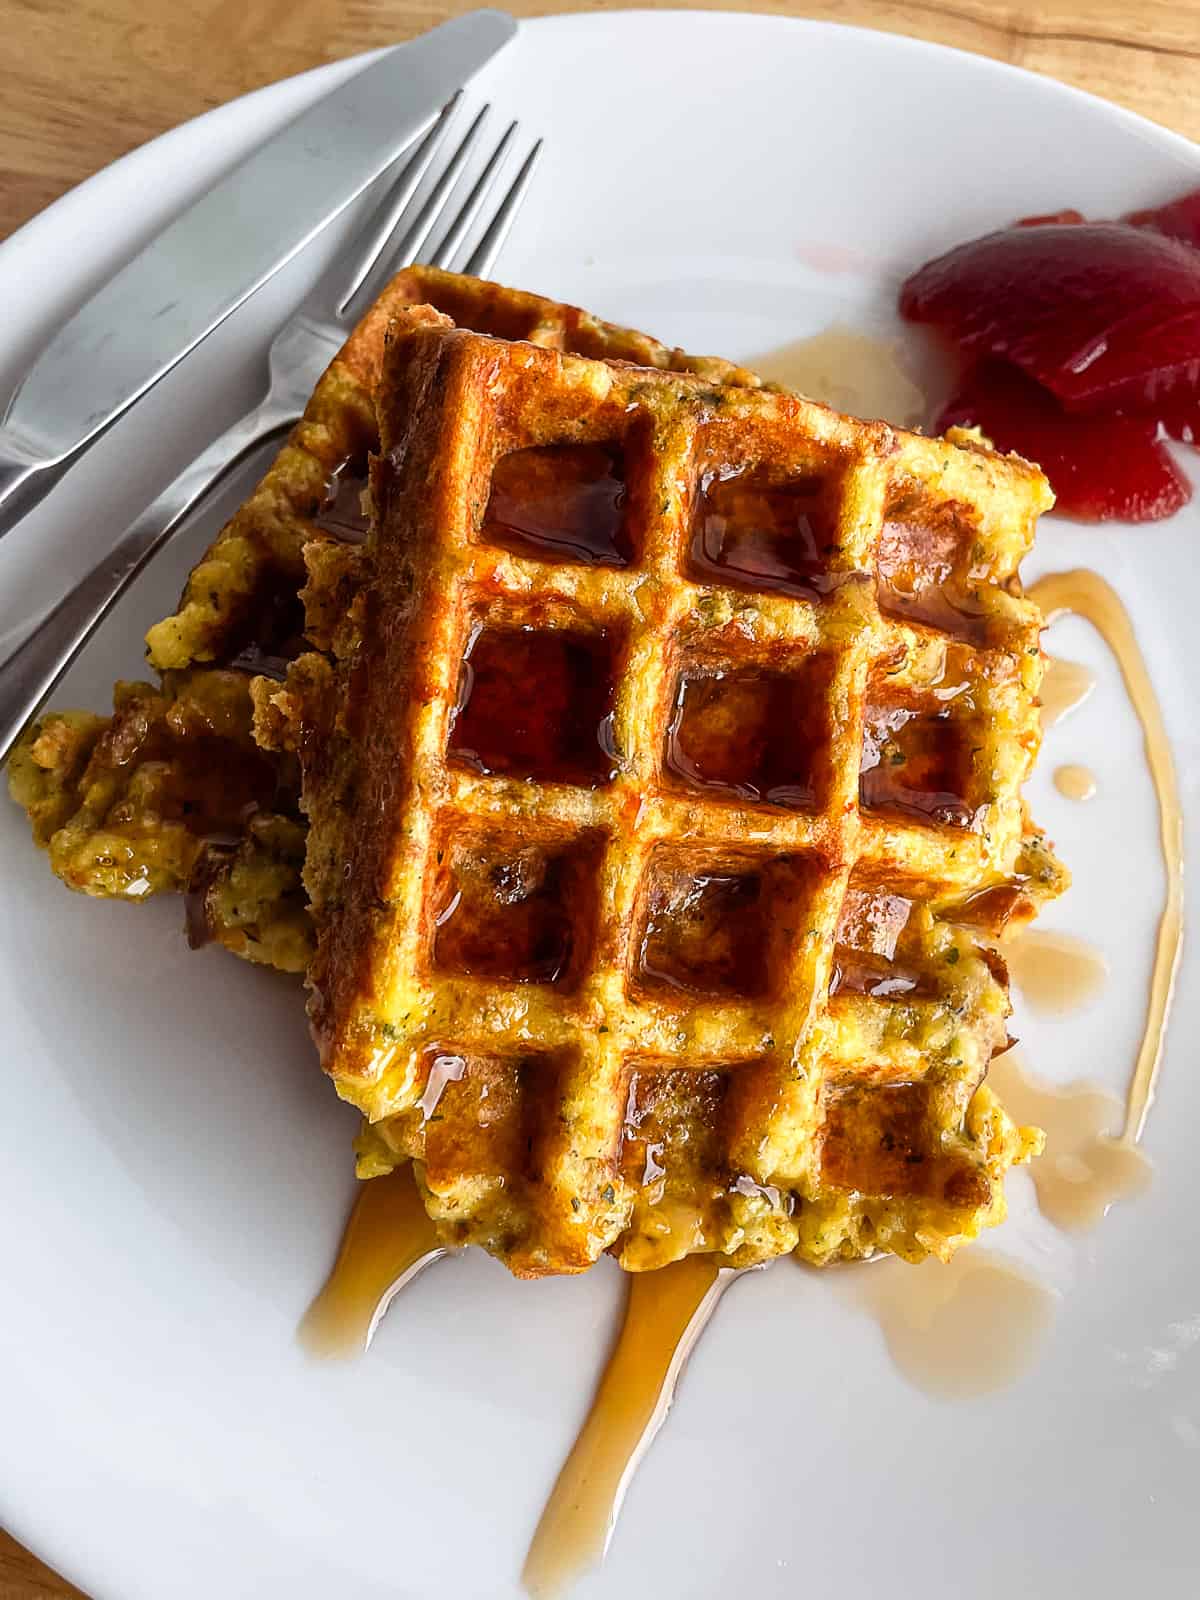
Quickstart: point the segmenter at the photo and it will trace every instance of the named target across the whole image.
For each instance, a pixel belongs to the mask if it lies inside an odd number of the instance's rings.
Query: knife
[[[480,10],[444,24],[413,42],[392,48],[292,121],[223,178],[138,254],[59,330],[15,389],[0,425],[0,537],[41,500],[93,441],[325,227],[428,127],[441,105],[513,37],[517,24],[500,10]]]

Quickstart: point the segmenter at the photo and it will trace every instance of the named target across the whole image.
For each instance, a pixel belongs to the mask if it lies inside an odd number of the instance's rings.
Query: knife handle
[[[140,515],[102,561],[42,619],[0,667],[0,764],[5,760],[24,729],[121,594],[211,489],[255,447],[294,423],[297,411],[266,401],[238,421],[208,447]]]

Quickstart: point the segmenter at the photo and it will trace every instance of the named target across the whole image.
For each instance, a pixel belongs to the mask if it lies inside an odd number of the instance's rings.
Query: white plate
[[[5,1066],[0,1138],[0,1517],[98,1598],[512,1597],[529,1534],[582,1415],[618,1308],[618,1282],[607,1262],[584,1280],[520,1285],[482,1254],[438,1267],[394,1305],[368,1358],[349,1368],[311,1366],[294,1346],[294,1327],[328,1266],[350,1195],[351,1116],[316,1074],[296,989],[214,952],[187,953],[177,901],[119,908],[70,896],[52,880],[8,802],[0,807],[0,1028]],[[1153,1188],[1084,1237],[1060,1235],[1037,1215],[1025,1174],[1012,1181],[1013,1216],[995,1244],[1032,1262],[1057,1293],[1057,1320],[1038,1364],[1006,1392],[952,1405],[926,1397],[897,1374],[876,1326],[822,1280],[783,1264],[736,1287],[692,1362],[675,1412],[635,1483],[606,1568],[580,1594],[687,1597],[916,1594],[927,1600],[1066,1594],[1183,1593],[1194,1574],[1200,1434],[1200,1213],[1193,1184],[1199,1111],[1200,959],[1188,952],[1147,1146],[1159,1167]],[[486,79],[491,94],[548,138],[546,162],[500,266],[502,276],[691,347],[748,359],[839,319],[887,330],[896,279],[930,252],[1018,214],[1071,204],[1100,215],[1159,200],[1200,181],[1195,147],[1094,99],[983,60],[883,35],[750,16],[633,14],[536,21]],[[1123,1090],[1139,1028],[1162,882],[1153,803],[1133,720],[1105,652],[1082,623],[1067,623],[1052,644],[1100,669],[1093,702],[1051,735],[1032,798],[1078,879],[1049,921],[1097,940],[1113,968],[1111,984],[1087,1013],[1048,1025],[1017,1017],[1039,1073],[1061,1081],[1083,1074]],[[13,378],[54,321],[211,176],[347,71],[345,63],[259,93],[174,132],[84,184],[0,249],[0,378]],[[0,633],[49,603],[76,547],[114,527],[248,398],[265,338],[314,262],[259,297],[124,425],[0,552]],[[1109,575],[1137,619],[1173,737],[1195,835],[1197,639],[1193,582],[1200,514],[1144,529],[1045,526],[1034,570],[1088,563]],[[138,674],[140,632],[169,606],[212,517],[139,583],[73,673],[58,702],[103,705],[113,676]],[[1089,762],[1102,788],[1088,807],[1055,796],[1048,771],[1067,759]]]

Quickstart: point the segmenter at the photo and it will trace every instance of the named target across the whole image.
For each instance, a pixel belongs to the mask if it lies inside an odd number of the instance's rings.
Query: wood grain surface
[[[6,63],[0,107],[0,239],[88,175],[181,121],[276,79],[376,46],[398,41],[472,7],[476,0],[188,0],[0,0],[0,38],[4,39]],[[923,0],[839,0],[807,4],[781,0],[692,2],[694,7],[822,17],[925,38],[1001,59],[1095,92],[1200,141],[1200,0]],[[64,1600],[80,1595],[0,1530],[0,1600]],[[653,6],[656,0],[495,1],[520,16],[575,10],[601,11]]]
[[[323,62],[399,40],[471,7],[471,0],[191,0],[184,6],[165,0],[0,0],[0,19],[6,64],[0,107],[0,238],[77,182],[163,130],[242,93]],[[909,0],[835,0],[804,4],[786,0],[726,1],[717,8],[824,17],[932,39],[1008,61],[1091,90],[1195,138],[1200,132],[1200,0]],[[509,9],[521,16],[557,11],[622,9],[621,1],[509,0]]]

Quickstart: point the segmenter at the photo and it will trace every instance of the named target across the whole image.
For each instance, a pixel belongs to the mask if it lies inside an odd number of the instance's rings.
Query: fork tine
[[[448,129],[449,123],[462,97],[461,89],[444,106],[368,223],[369,233],[366,244],[362,245],[357,234],[345,252],[358,258],[336,307],[336,316],[342,317],[378,261],[441,145]],[[340,257],[331,270],[336,273],[347,269]]]
[[[447,198],[457,182],[477,142],[484,122],[491,110],[490,104],[485,104],[475,117],[444,170],[437,180],[410,226],[388,252],[389,269],[406,265],[414,261],[445,208]]]
[[[479,277],[487,276],[503,246],[524,198],[543,148],[543,141],[538,139],[526,157],[495,215],[461,269],[466,274]]]
[[[509,126],[469,193],[467,198],[436,249],[428,257],[430,264],[439,267],[448,268],[479,212],[495,179],[500,166],[517,132],[518,124],[514,119]]]

